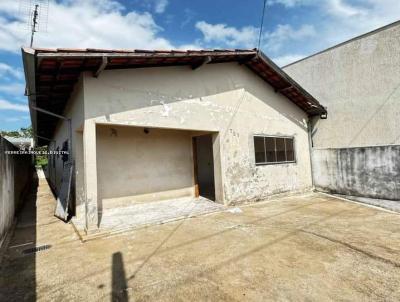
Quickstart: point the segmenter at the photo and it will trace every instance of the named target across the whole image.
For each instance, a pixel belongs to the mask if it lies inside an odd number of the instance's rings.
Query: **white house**
[[[90,49],[36,49],[24,48],[22,52],[33,124],[39,145],[49,145],[49,150],[70,150],[69,156],[55,155],[49,161],[49,179],[57,194],[63,194],[62,177],[69,163],[73,163],[74,171],[72,180],[74,195],[72,209],[77,218],[85,221],[87,230],[98,228],[98,212],[131,203],[200,195],[219,203],[227,204],[260,199],[278,193],[309,190],[312,186],[308,122],[310,117],[326,117],[326,109],[262,53],[256,50],[135,51]]]

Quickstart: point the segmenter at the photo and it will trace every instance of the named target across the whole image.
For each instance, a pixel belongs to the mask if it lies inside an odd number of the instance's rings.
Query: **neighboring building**
[[[317,188],[331,192],[376,198],[400,200],[400,32],[400,21],[399,21],[343,43],[284,67],[285,71],[323,104],[329,110],[329,119],[315,120],[312,138],[314,147],[313,158],[314,177]]]
[[[55,155],[49,162],[50,181],[57,192],[63,191],[61,179],[64,165],[72,159],[75,163],[74,179],[76,214],[79,219],[86,219],[88,229],[97,228],[99,211],[133,201],[143,201],[201,195],[224,204],[261,199],[276,193],[309,190],[312,186],[308,124],[309,117],[326,116],[326,110],[310,95],[260,52],[254,50],[216,51],[143,51],[43,49],[23,49],[23,57],[31,110],[32,123],[40,145],[49,144],[51,150],[68,150],[72,147],[70,158]],[[41,108],[71,119],[72,143],[69,139],[69,123],[41,111]]]
[[[5,136],[4,138],[6,139],[12,144],[19,149],[24,150],[29,150],[33,148],[33,140],[32,138],[22,137],[15,137]]]

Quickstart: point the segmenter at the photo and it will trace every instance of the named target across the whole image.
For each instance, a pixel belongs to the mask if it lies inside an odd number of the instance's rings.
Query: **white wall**
[[[284,70],[319,100],[320,103],[328,108],[328,119],[319,120],[314,127],[313,169],[316,188],[328,192],[374,198],[399,200],[400,190],[399,178],[400,174],[399,158],[400,130],[400,21],[378,30],[288,66]]]
[[[67,104],[63,114],[64,116],[72,119],[72,156],[75,161],[75,182],[76,205],[79,206],[83,206],[85,199],[83,173],[83,154],[82,131],[84,116],[84,101],[83,78],[81,78],[76,85],[70,99]],[[62,149],[63,142],[69,139],[69,134],[68,123],[63,120],[59,120],[52,142],[50,142],[49,147],[50,150]],[[51,159],[50,157],[48,168],[49,168],[50,182],[54,187],[57,194],[60,189],[63,167],[62,155],[55,156],[55,168],[53,168]],[[83,208],[77,213],[78,215],[82,214]]]
[[[175,190],[175,195],[184,196],[193,196],[193,174],[192,143],[190,132],[186,131],[154,129],[148,129],[149,133],[145,133],[143,128],[110,126],[106,125],[98,125],[96,143],[97,149],[98,199],[103,201],[102,207],[107,207],[107,199],[130,196],[142,198],[136,195],[153,194],[153,198],[164,198],[169,195],[169,191]],[[131,201],[136,199],[132,197]]]
[[[397,23],[382,30],[321,53],[283,68],[286,72],[316,98],[323,106],[327,106],[329,117],[325,120],[320,120],[316,123],[313,139],[315,148],[340,148],[400,144],[400,22]]]
[[[219,145],[220,160],[215,166],[220,167],[224,202],[231,202],[262,198],[271,194],[306,189],[311,186],[310,164],[306,124],[307,118],[305,113],[282,95],[275,93],[273,89],[250,70],[235,63],[206,65],[194,71],[188,66],[104,71],[99,78],[93,78],[90,73],[85,73],[85,119],[105,124],[156,127],[219,132],[214,137],[214,146]],[[253,139],[253,134],[283,135],[295,137],[297,163],[262,166],[255,166]]]
[[[15,220],[17,211],[23,204],[24,199],[30,192],[29,188],[34,185],[32,184],[33,168],[33,156],[26,154],[8,154],[5,152],[17,152],[19,149],[6,139],[0,136],[0,201],[0,250],[2,249],[7,235],[12,229],[12,225]]]

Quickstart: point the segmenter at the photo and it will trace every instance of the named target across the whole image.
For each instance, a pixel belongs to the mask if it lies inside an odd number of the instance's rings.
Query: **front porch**
[[[91,234],[106,233],[179,219],[216,211],[223,209],[222,182],[220,178],[220,154],[218,133],[195,130],[152,128],[124,125],[97,124],[93,121],[86,121],[83,133],[83,153],[84,187],[85,195],[84,204],[80,204],[77,209],[78,215],[72,220],[78,231],[83,234]]]

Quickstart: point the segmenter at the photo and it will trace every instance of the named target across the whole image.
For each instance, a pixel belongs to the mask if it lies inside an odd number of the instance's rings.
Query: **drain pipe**
[[[315,191],[315,187],[313,163],[312,159],[313,145],[312,137],[313,127],[311,117],[309,117],[307,123],[308,133],[309,151],[310,162],[311,174],[311,178],[312,190]]]

